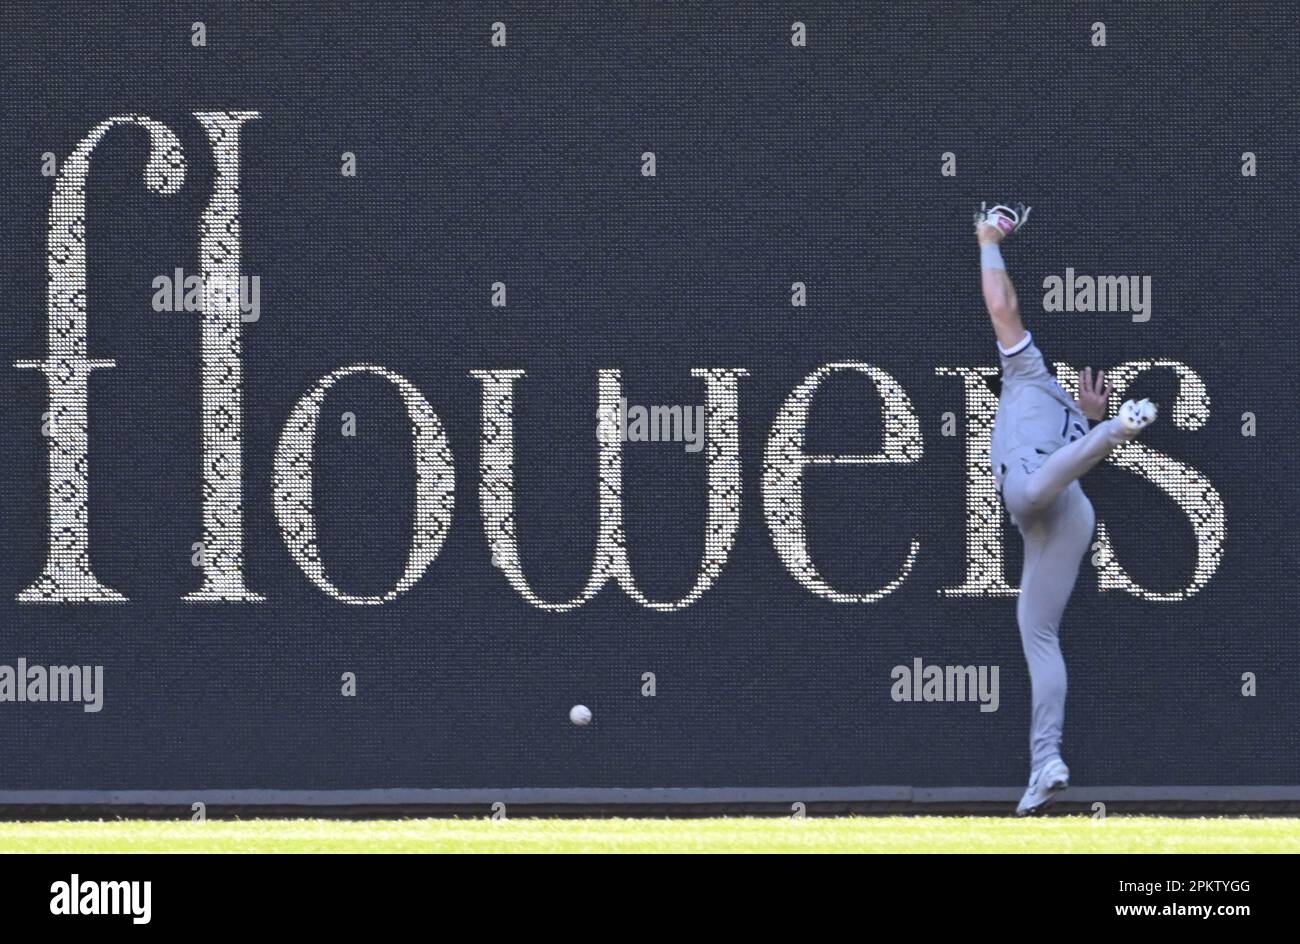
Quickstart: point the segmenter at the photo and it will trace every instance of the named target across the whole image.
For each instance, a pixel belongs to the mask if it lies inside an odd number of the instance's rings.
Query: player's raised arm
[[[981,274],[983,295],[999,345],[1004,353],[1009,353],[1025,339],[1026,331],[1021,320],[1015,288],[1007,273],[999,245],[1005,237],[1019,229],[1027,219],[1031,208],[1020,205],[1013,208],[1001,205],[986,210],[983,204],[975,216],[975,227],[981,253]]]

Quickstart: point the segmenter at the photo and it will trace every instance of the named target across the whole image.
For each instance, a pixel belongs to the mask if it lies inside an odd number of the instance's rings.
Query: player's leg
[[[1046,458],[1038,469],[1028,476],[1024,483],[1024,498],[1027,503],[1026,510],[1033,511],[1045,508],[1072,483],[1087,473],[1119,445],[1132,439],[1156,418],[1156,407],[1147,400],[1129,401],[1124,404],[1116,417],[1098,424],[1083,437],[1058,449]]]
[[[1038,474],[1018,472],[1009,477],[1003,489],[1009,506],[1017,516],[1025,545],[1025,558],[1016,616],[1031,680],[1031,723],[1030,730],[1031,768],[1030,784],[1016,812],[1021,815],[1035,811],[1068,785],[1069,772],[1060,755],[1067,686],[1066,669],[1060,647],[1060,624],[1094,530],[1095,516],[1091,505],[1077,482],[1059,494],[1047,509],[1034,513],[1030,511],[1024,493],[1027,480]]]

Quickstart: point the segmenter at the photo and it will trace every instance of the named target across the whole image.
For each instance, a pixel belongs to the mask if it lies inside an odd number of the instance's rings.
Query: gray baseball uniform
[[[1059,642],[1060,621],[1095,528],[1095,514],[1077,480],[1127,438],[1118,419],[1101,422],[1089,432],[1086,419],[1050,373],[1040,352],[1029,335],[1011,349],[1000,349],[1003,384],[991,442],[991,463],[1004,505],[1023,536],[1025,555],[1016,614],[1032,684],[1031,766],[1034,770],[1059,754],[1066,694],[1066,673]]]

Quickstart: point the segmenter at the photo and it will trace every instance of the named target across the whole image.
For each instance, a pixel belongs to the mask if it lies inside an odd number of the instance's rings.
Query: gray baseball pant
[[[1032,770],[1060,754],[1067,685],[1065,667],[1059,643],[1060,622],[1095,528],[1095,513],[1078,480],[1127,438],[1118,418],[1096,425],[1088,434],[1048,455],[1037,469],[1027,472],[1017,460],[1003,479],[1003,501],[1024,537],[1024,563],[1017,608],[1017,619],[1031,679],[1032,709],[1030,736]]]

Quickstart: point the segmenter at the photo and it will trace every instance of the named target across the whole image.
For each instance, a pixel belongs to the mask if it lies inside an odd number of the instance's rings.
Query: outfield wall
[[[1208,3],[1084,9],[746,5],[745,13],[568,4],[475,11],[241,8],[77,14],[56,5],[2,15],[17,43],[0,117],[6,171],[0,532],[0,803],[261,802],[443,802],[538,796],[655,802],[694,791],[722,801],[1012,796],[1026,774],[1029,688],[1013,617],[1021,553],[982,461],[996,397],[996,357],[981,300],[969,212],[984,198],[1024,199],[1035,212],[1005,253],[1029,328],[1067,388],[1085,365],[1109,370],[1122,395],[1157,399],[1161,421],[1085,481],[1101,525],[1061,633],[1070,675],[1065,752],[1078,780],[1151,799],[1299,798],[1297,609],[1296,270],[1300,31],[1285,10],[1226,23]],[[670,441],[642,441],[639,408],[669,433]],[[205,277],[201,310],[190,310],[189,275]],[[573,704],[593,709],[590,726],[569,723]]]

